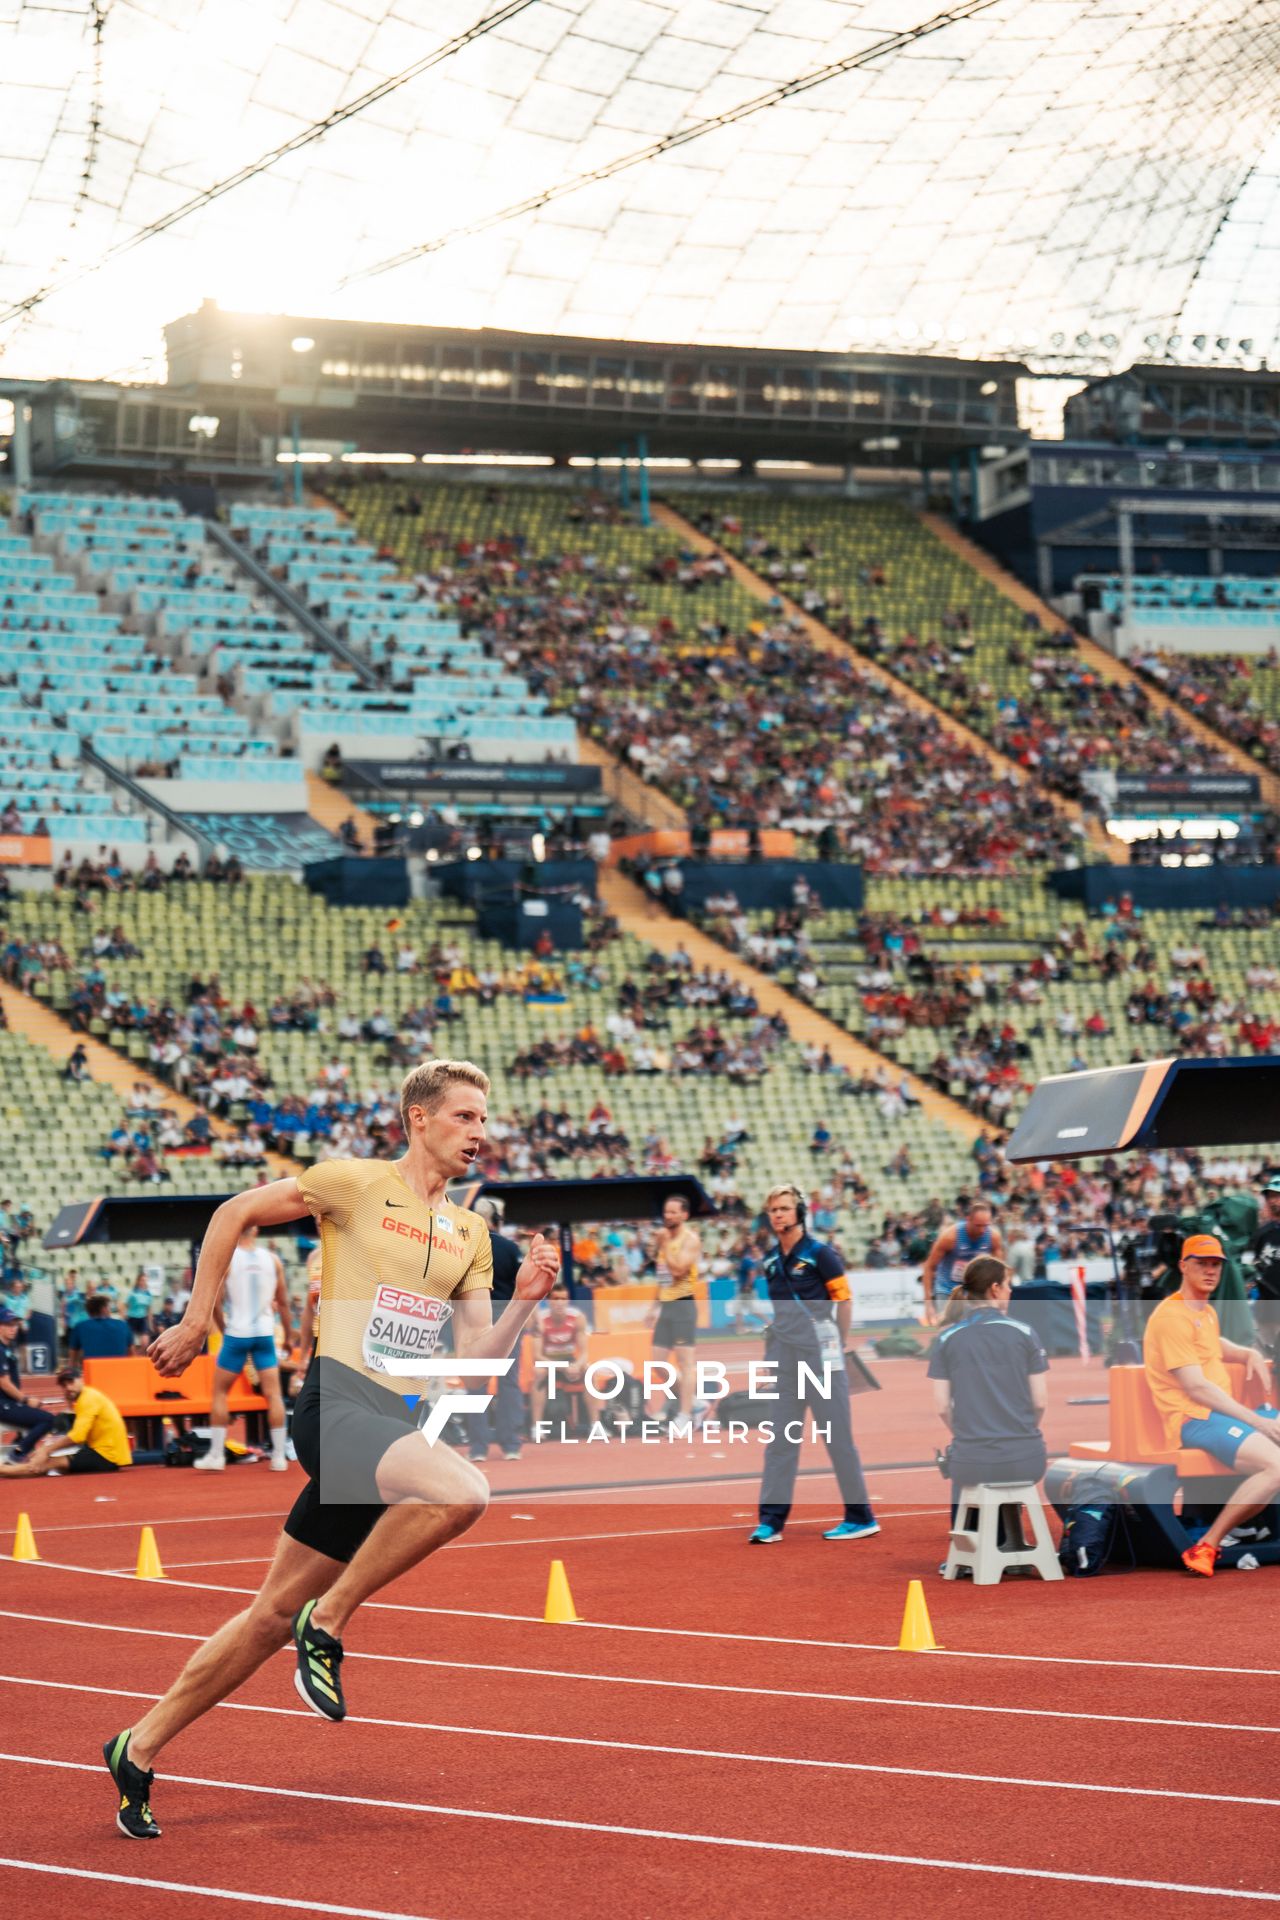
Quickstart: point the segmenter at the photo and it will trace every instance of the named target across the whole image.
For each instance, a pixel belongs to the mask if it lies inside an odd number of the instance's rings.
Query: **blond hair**
[[[458,1084],[468,1084],[487,1096],[490,1089],[490,1079],[480,1068],[466,1060],[436,1059],[418,1065],[409,1071],[402,1081],[399,1097],[401,1117],[406,1139],[410,1136],[409,1108],[419,1106],[431,1113],[437,1109],[451,1086]]]

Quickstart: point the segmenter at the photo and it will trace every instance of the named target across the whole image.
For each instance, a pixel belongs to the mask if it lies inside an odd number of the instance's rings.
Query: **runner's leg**
[[[364,1600],[475,1524],[487,1508],[489,1485],[477,1469],[446,1446],[427,1446],[420,1432],[410,1432],[390,1446],[377,1467],[378,1490],[388,1506],[347,1566],[326,1589],[311,1618],[324,1632],[340,1640],[349,1617]]]
[[[229,1418],[229,1393],[239,1375],[239,1370],[231,1371],[215,1361],[209,1422],[210,1446],[208,1454],[203,1457],[205,1465],[225,1464],[225,1450]]]
[[[1235,1456],[1235,1470],[1247,1472],[1247,1477],[1240,1482],[1203,1537],[1216,1548],[1233,1526],[1243,1524],[1274,1501],[1280,1491],[1280,1443],[1255,1430],[1240,1446]]]
[[[695,1350],[692,1344],[674,1348],[672,1356],[678,1369],[679,1416],[684,1421],[692,1416],[695,1394]]]
[[[307,1547],[287,1535],[282,1535],[267,1577],[250,1607],[229,1621],[198,1649],[166,1694],[132,1730],[128,1751],[131,1762],[145,1771],[150,1770],[158,1753],[173,1737],[230,1694],[291,1640],[292,1619],[307,1600],[324,1593],[343,1570],[343,1563]]]
[[[286,1420],[279,1366],[259,1369],[259,1389],[267,1403],[268,1424],[271,1438],[271,1448],[274,1459],[283,1461],[286,1432]]]
[[[671,1416],[672,1400],[677,1391],[680,1377],[678,1351],[667,1347],[653,1347],[651,1359],[654,1366],[665,1366],[675,1378],[661,1383],[654,1377],[651,1393],[647,1398],[656,1398],[657,1404],[655,1409],[651,1412],[647,1400],[644,1409],[644,1418],[649,1421]]]

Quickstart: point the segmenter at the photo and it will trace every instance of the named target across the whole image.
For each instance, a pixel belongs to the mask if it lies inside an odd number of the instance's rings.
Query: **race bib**
[[[433,1354],[452,1311],[450,1303],[386,1285],[378,1285],[361,1342],[364,1363],[368,1370],[411,1377],[421,1371],[422,1362]]]
[[[822,1359],[832,1367],[833,1371],[837,1368],[843,1372],[845,1365],[842,1340],[838,1326],[833,1319],[817,1319],[815,1323]]]

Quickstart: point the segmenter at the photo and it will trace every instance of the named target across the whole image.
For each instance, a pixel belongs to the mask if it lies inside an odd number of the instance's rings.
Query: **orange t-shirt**
[[[1144,1364],[1148,1383],[1165,1427],[1167,1445],[1176,1448],[1182,1445],[1181,1430],[1183,1421],[1205,1417],[1211,1409],[1194,1400],[1172,1376],[1172,1368],[1200,1365],[1207,1381],[1230,1393],[1230,1381],[1224,1364],[1218,1318],[1212,1305],[1193,1308],[1177,1293],[1166,1298],[1152,1313],[1144,1335]]]

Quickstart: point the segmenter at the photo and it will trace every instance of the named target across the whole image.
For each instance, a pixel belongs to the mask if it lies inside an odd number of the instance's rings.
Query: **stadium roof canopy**
[[[1044,371],[1092,372],[1159,357],[1251,364],[1276,353],[1280,301],[1280,0],[952,0],[591,0],[509,0],[482,18],[483,0],[93,0],[69,7],[0,0],[0,376],[156,377],[162,321],[212,295],[223,307],[586,335],[833,351],[882,348],[1023,359]]]

